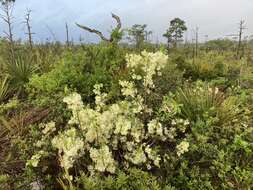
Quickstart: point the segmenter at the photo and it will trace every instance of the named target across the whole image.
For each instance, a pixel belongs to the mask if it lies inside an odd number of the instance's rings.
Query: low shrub
[[[118,81],[120,95],[112,102],[104,84],[95,84],[93,88],[94,102],[87,103],[79,93],[70,93],[63,100],[70,112],[70,116],[65,123],[51,122],[38,125],[32,125],[29,134],[16,146],[22,146],[23,156],[27,160],[25,175],[27,186],[36,181],[47,188],[56,188],[60,185],[64,189],[213,189],[249,189],[253,186],[252,182],[253,154],[252,126],[250,124],[250,111],[245,104],[238,103],[239,97],[235,95],[231,97],[206,83],[201,83],[181,89],[168,95],[162,95],[156,106],[151,100],[159,85],[158,81],[163,77],[164,71],[170,62],[168,56],[160,52],[150,53],[144,51],[140,54],[131,54],[126,56],[126,77]]]

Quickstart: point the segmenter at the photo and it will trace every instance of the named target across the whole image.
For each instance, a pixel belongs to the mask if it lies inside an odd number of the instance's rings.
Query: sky
[[[253,35],[253,0],[16,0],[13,13],[14,21],[13,19],[14,34],[16,38],[25,39],[25,28],[23,23],[26,10],[31,8],[32,12],[31,14],[32,20],[31,24],[33,32],[35,33],[34,38],[37,41],[44,41],[47,39],[54,40],[65,41],[65,22],[69,23],[70,35],[77,42],[80,38],[80,34],[85,42],[96,42],[100,39],[96,35],[87,33],[75,26],[75,22],[97,29],[108,35],[115,24],[111,17],[112,12],[121,17],[122,23],[124,28],[128,28],[135,24],[147,24],[149,30],[153,30],[152,41],[165,41],[162,35],[168,27],[169,21],[176,17],[183,19],[187,23],[188,30],[184,39],[191,40],[193,37],[193,31],[197,26],[199,29],[199,38],[203,41],[207,39],[207,34],[209,40],[212,39],[222,38],[229,35],[238,33],[239,20],[245,20],[247,29],[245,31],[245,35]],[[6,30],[4,23],[0,20],[0,29]]]

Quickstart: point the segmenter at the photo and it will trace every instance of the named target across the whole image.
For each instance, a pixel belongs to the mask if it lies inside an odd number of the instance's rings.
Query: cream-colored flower
[[[55,131],[56,130],[55,126],[55,122],[51,122],[47,124],[46,124],[43,130],[42,131],[42,132],[44,135],[49,134]]]
[[[139,81],[137,80],[142,80],[142,76],[140,75],[133,74],[132,77],[132,79],[136,80]]]
[[[171,123],[173,126],[178,124],[177,123],[174,119],[173,119]]]
[[[189,120],[185,120],[184,123],[185,126],[188,126],[190,124]]]
[[[131,125],[132,127],[131,121],[127,120],[129,119],[123,116],[119,116],[117,119],[116,124],[115,122],[116,128],[114,132],[116,134],[124,135],[124,136],[128,134],[128,132],[131,128]]]
[[[103,88],[103,84],[95,84],[94,87],[93,91],[95,95],[100,95],[101,93],[101,89]]]
[[[61,133],[52,140],[52,146],[58,149],[60,158],[61,166],[66,169],[68,169],[72,167],[75,161],[80,155],[80,151],[84,148],[84,144],[83,140],[79,137],[78,137],[76,129],[72,128],[68,130],[62,133]]]
[[[112,173],[114,173],[116,169],[116,163],[112,156],[112,154],[109,150],[109,147],[105,145],[100,149],[91,148],[90,151],[90,156],[92,160],[95,164],[95,165],[94,169],[100,172],[104,172],[106,171]]]
[[[148,147],[145,147],[145,152],[147,155],[149,159],[151,159],[156,167],[160,167],[160,164],[161,158],[150,146],[146,146]]]
[[[127,96],[125,97],[130,97],[134,98],[135,97],[137,93],[137,88],[136,90],[133,82],[125,81],[119,81],[120,86],[121,84],[122,90],[121,88],[122,95]]]
[[[157,135],[162,137],[163,135],[163,131],[162,124],[155,119],[153,120],[151,120],[148,124],[148,130],[149,134],[153,135]]]
[[[94,84],[94,89],[93,91],[96,96],[95,97],[95,101],[97,108],[98,112],[99,111],[105,106],[105,101],[106,103],[107,97],[108,95],[106,93],[102,93],[101,90],[103,88],[103,84],[96,84],[95,86]]]
[[[144,86],[148,89],[151,88],[155,88],[154,81],[153,83],[153,78],[155,75],[160,76],[162,75],[161,69],[164,68],[168,60],[168,56],[161,52],[152,53],[145,51],[144,51],[139,55],[131,54],[126,56],[127,62],[127,66],[133,70],[131,71],[135,74],[135,70],[137,68],[141,68],[143,72],[144,70],[143,82]],[[137,75],[133,75],[133,79],[135,79],[137,78],[136,76]],[[142,77],[138,77],[139,80]]]
[[[216,86],[215,89],[215,94],[218,94],[219,90]]]
[[[63,101],[63,102],[67,103],[69,109],[74,110],[79,110],[83,108],[83,103],[81,97],[78,93],[74,93],[70,95],[69,96],[64,98]]]
[[[185,153],[188,152],[189,144],[187,141],[183,141],[178,145],[176,147],[178,157],[179,156],[180,156]]]
[[[142,148],[143,147],[139,147],[139,148],[135,150],[130,154],[126,154],[125,157],[125,158],[133,163],[133,164],[138,165],[145,163],[147,160],[147,158]]]
[[[175,138],[177,134],[176,133],[176,128],[174,127],[172,127],[168,129],[166,127],[164,131],[165,136],[169,138],[171,140],[173,140]]]

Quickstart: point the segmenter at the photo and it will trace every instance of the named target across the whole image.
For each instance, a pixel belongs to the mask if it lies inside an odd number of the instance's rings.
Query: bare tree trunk
[[[66,23],[65,25],[66,29],[66,44],[68,48],[70,46],[69,35],[69,30],[67,22]]]
[[[9,43],[9,47],[11,55],[12,61],[13,61],[15,56],[14,49],[14,42],[13,35],[12,18],[13,20],[12,14],[14,3],[12,2],[6,2],[2,4],[2,8],[3,14],[2,13],[1,17],[6,24],[7,24],[8,29],[7,33],[5,30],[4,32]]]
[[[198,38],[199,34],[198,33],[199,28],[197,26],[196,30],[196,34],[195,47],[195,56],[197,59],[198,55],[198,40],[199,42]]]
[[[176,50],[177,46],[178,40],[177,36],[175,38],[174,47]]]
[[[239,37],[237,49],[237,53],[236,54],[238,59],[242,58],[241,57],[240,51],[241,53],[242,40],[243,30],[246,29],[244,25],[245,23],[245,21],[243,20],[240,21],[239,29],[239,33],[238,37]]]
[[[31,49],[33,49],[33,43],[32,36],[34,33],[33,34],[31,30],[31,26],[30,22],[31,22],[30,18],[31,14],[31,10],[27,10],[27,13],[25,17],[25,22],[27,29],[27,33],[26,33],[28,36],[28,40],[30,48]]]
[[[195,64],[195,55],[196,55],[195,51],[195,47],[194,42],[195,44],[195,40],[196,39],[192,38],[191,46],[192,50],[193,64]]]
[[[168,37],[167,42],[167,51],[169,54],[170,50],[170,45],[171,41]]]

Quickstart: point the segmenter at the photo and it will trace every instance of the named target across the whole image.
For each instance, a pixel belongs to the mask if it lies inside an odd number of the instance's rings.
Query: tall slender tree
[[[175,49],[180,41],[181,43],[183,36],[184,32],[187,31],[187,27],[186,26],[185,21],[184,21],[179,18],[174,18],[174,19],[170,21],[169,27],[166,32],[163,36],[167,38],[167,45],[169,50],[171,46],[171,43]]]
[[[144,42],[148,40],[148,36],[152,34],[152,31],[149,31],[145,28],[147,28],[147,25],[146,24],[140,25],[141,24],[136,24],[131,27],[131,28],[127,30],[128,34],[128,35],[127,39],[131,42],[135,44],[137,49],[140,49],[141,47],[144,43]]]

